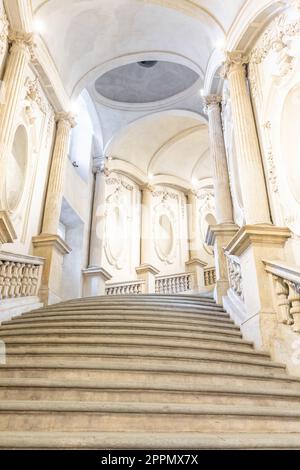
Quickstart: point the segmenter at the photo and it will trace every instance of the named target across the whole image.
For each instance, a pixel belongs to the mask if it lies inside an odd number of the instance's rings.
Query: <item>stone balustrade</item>
[[[231,290],[238,296],[240,300],[244,301],[243,285],[243,281],[242,276],[240,263],[237,257],[233,256],[227,255],[227,262],[228,270],[229,282]]]
[[[216,272],[215,268],[206,268],[204,271],[204,279],[205,287],[209,287],[215,285],[216,283]]]
[[[110,296],[123,295],[139,295],[143,293],[144,281],[127,281],[129,282],[117,283],[111,283],[106,285],[106,290],[105,288],[106,295]]]
[[[37,296],[39,291],[41,280],[43,266],[44,262],[42,258],[12,254],[4,252],[0,252],[0,300],[13,299],[24,297]]]
[[[156,278],[155,284],[155,288],[156,294],[175,294],[192,291],[193,287],[193,281],[191,273],[184,273],[180,274],[165,276],[160,276]]]
[[[290,325],[293,331],[299,333],[300,331],[300,268],[296,266],[292,266],[280,261],[264,261],[266,270],[272,278],[275,298],[276,298],[277,316],[277,321],[281,324]]]

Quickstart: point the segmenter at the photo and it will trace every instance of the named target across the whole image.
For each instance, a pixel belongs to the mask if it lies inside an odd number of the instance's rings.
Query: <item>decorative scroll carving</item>
[[[276,67],[275,76],[284,77],[292,69],[296,58],[299,53],[292,52],[290,47],[294,37],[300,35],[300,17],[291,23],[287,23],[287,17],[285,13],[277,17],[268,29],[264,33],[258,46],[253,49],[250,54],[250,63],[259,64],[263,62],[269,54],[270,52],[274,52],[276,56]]]
[[[243,301],[244,301],[243,287],[243,282],[242,278],[241,267],[237,259],[232,257],[233,256],[227,256],[228,270],[230,286],[234,293]]]
[[[168,200],[169,199],[175,200],[179,200],[179,196],[178,194],[167,190],[168,189],[159,190],[155,190],[152,188],[151,187],[151,192],[153,197],[158,198],[160,197],[162,202],[164,202]]]
[[[156,279],[155,284],[155,290],[157,294],[176,294],[191,291],[193,283],[192,280],[192,275],[188,273],[183,273],[185,274],[180,274],[172,276],[160,277]]]
[[[121,178],[111,176],[113,177],[107,177],[106,184],[109,185],[116,185],[116,191],[122,191],[123,188],[129,191],[133,191],[134,187],[125,181]],[[109,176],[109,173],[108,174]]]
[[[267,134],[268,145],[266,154],[267,164],[268,179],[270,183],[272,190],[276,193],[277,193],[279,189],[278,184],[278,179],[276,166],[275,164],[273,151],[270,138]],[[263,124],[263,127],[266,131],[268,135],[271,128],[271,123],[272,122],[268,121],[267,122]]]

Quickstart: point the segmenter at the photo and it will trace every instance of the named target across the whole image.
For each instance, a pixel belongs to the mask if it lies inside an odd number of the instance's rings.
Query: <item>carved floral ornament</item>
[[[212,94],[211,95],[207,95],[203,97],[204,108],[203,111],[207,114],[212,110],[218,108],[216,109],[220,109],[220,105],[222,102],[222,98],[220,95]]]
[[[4,9],[1,5],[0,12],[0,54],[3,54],[6,48],[8,33],[9,23]]]
[[[286,14],[282,14],[275,18],[275,20],[262,36],[260,44],[251,51],[250,56],[250,61],[256,64],[260,64],[268,55],[272,50],[280,56],[280,59],[288,61],[294,59],[288,47],[290,39],[300,35],[300,15],[294,22],[288,23]],[[288,3],[295,3],[300,12],[300,1],[291,2]]]

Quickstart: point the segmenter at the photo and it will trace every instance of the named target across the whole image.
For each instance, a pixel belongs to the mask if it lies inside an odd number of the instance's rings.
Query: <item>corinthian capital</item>
[[[247,56],[241,51],[227,51],[225,55],[226,55],[225,62],[224,60],[223,68],[221,72],[221,76],[224,78],[228,78],[228,76],[231,72],[244,67],[249,61],[248,56]]]
[[[204,109],[204,111],[207,115],[209,111],[210,110],[214,108],[219,108],[221,101],[222,103],[222,98],[220,95],[212,94],[211,95],[207,95],[203,97]]]
[[[55,114],[55,119],[57,123],[62,123],[72,128],[76,127],[77,124],[74,116],[70,113],[63,112],[59,112]]]
[[[19,46],[28,47],[30,47],[29,48],[34,46],[34,34],[32,33],[28,33],[20,31],[10,29],[8,35],[8,39],[11,44],[15,44]]]

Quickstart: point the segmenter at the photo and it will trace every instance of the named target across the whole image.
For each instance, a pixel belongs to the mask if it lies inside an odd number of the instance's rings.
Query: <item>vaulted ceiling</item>
[[[103,151],[117,161],[126,162],[145,174],[166,174],[187,180],[195,177],[199,179],[209,177],[211,172],[208,149],[208,133],[203,113],[200,91],[203,86],[207,65],[212,52],[224,43],[226,35],[246,0],[39,0],[32,0],[35,21],[55,63],[69,96],[74,99],[86,88],[94,103],[102,130]]]

